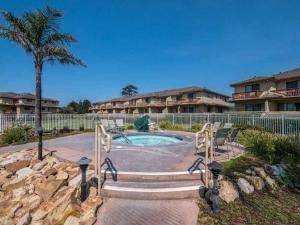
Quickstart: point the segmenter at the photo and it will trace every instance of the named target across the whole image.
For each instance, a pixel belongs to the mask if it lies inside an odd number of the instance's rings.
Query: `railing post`
[[[252,125],[255,126],[255,122],[254,113],[252,116]]]
[[[190,112],[189,123],[189,127],[191,130],[192,124],[192,114]]]
[[[174,122],[175,118],[174,119],[175,116],[173,112],[172,117],[172,125],[174,125],[175,121]]]
[[[282,124],[281,135],[284,135],[285,133],[285,121],[284,114],[282,114]]]

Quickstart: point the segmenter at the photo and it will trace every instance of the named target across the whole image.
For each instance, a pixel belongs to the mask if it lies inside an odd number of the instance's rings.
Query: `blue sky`
[[[252,75],[262,75],[275,73],[295,68],[300,66],[300,16],[299,11],[300,1],[270,0],[222,0],[218,1],[204,0],[109,0],[105,1],[85,0],[44,1],[40,0],[11,0],[7,1],[1,0],[0,9],[12,11],[19,15],[24,11],[49,5],[63,10],[65,15],[62,25],[62,31],[71,32],[80,42],[71,47],[72,51],[86,62],[88,68],[82,68],[78,66],[45,65],[43,75],[43,95],[61,100],[61,106],[72,100],[87,99],[94,101],[102,100],[119,96],[121,88],[128,84],[133,84],[139,87],[139,92],[146,92],[195,85],[205,87],[230,95],[232,91],[229,84],[246,78]],[[21,48],[5,40],[0,40],[0,91],[34,92],[34,71],[31,57],[25,54]]]

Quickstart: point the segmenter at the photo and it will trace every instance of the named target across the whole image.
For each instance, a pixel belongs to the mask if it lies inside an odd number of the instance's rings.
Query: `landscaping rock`
[[[46,177],[48,177],[48,176],[57,174],[57,170],[55,168],[51,168],[49,169],[48,169],[42,174]]]
[[[15,173],[17,171],[25,167],[28,167],[30,164],[30,160],[20,160],[22,161],[18,161],[6,164],[5,167],[5,169],[9,172]]]
[[[244,178],[239,178],[237,183],[240,189],[245,193],[249,194],[253,192],[254,191],[254,187]]]
[[[28,167],[24,167],[26,168],[23,168],[17,171],[16,174],[19,179],[26,178],[31,175],[34,171]]]
[[[59,188],[65,185],[65,183],[63,180],[47,179],[48,180],[44,180],[41,182],[37,183],[35,189],[35,193],[39,195],[45,201],[51,198],[56,192]]]
[[[62,171],[59,171],[56,176],[56,179],[59,180],[67,180],[69,176],[66,172]]]
[[[13,196],[14,200],[19,201],[27,192],[27,190],[23,187],[19,187],[21,188],[14,189],[13,192]]]
[[[277,184],[275,180],[268,176],[265,178],[265,179],[267,186],[272,189],[276,189],[277,188]]]
[[[29,225],[31,221],[31,215],[28,211],[28,213],[26,213],[23,217],[18,220],[17,225]]]
[[[259,167],[255,167],[257,168],[254,168],[254,170],[258,176],[259,176],[264,179],[268,176],[267,175],[263,168]]]
[[[73,216],[69,216],[64,223],[64,225],[79,225],[79,219],[78,218]]]
[[[233,184],[231,182],[224,180],[222,181],[220,181],[220,190],[219,188],[220,194],[220,198],[226,202],[227,203],[231,202],[238,198],[239,198],[239,194],[237,190],[235,189]]]
[[[39,196],[35,194],[31,195],[30,195],[22,199],[22,201],[21,201],[24,207],[31,211],[37,209],[39,207],[42,202],[42,198]]]
[[[25,178],[16,178],[7,182],[2,185],[2,189],[5,191],[10,191],[17,188],[21,187],[25,185]]]
[[[73,187],[77,187],[80,186],[81,182],[82,176],[81,174],[77,175],[76,177],[69,181],[69,186]],[[87,180],[91,179],[94,174],[94,170],[87,170],[86,172]]]
[[[33,165],[32,169],[38,171],[40,170],[47,165],[47,161],[43,161],[39,162]]]
[[[75,188],[68,187],[64,187],[55,194],[55,196],[47,201],[43,202],[41,206],[33,213],[32,218],[33,221],[39,221],[43,220],[47,221],[51,224],[59,224],[59,223],[63,224],[65,219],[70,215],[79,215],[80,208],[76,201],[75,197],[77,189]]]
[[[0,167],[4,167],[9,164],[12,163],[17,162],[17,158],[13,157],[9,157],[11,158],[8,158],[0,162]]]
[[[248,178],[249,182],[253,185],[256,190],[262,190],[264,188],[265,184],[264,180],[261,177],[257,176],[251,176],[249,177]]]

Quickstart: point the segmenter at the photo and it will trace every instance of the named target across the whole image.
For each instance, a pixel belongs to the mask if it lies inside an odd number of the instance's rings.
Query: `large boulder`
[[[5,169],[9,172],[15,173],[17,171],[21,169],[29,166],[31,161],[29,160],[20,160],[22,161],[18,161],[10,163],[6,165],[5,164]]]
[[[12,163],[17,162],[17,158],[15,157],[11,157],[7,158],[2,159],[1,163],[0,161],[0,167],[4,167],[9,164]]]
[[[237,183],[241,191],[242,191],[247,194],[249,194],[253,192],[254,192],[254,187],[244,178],[239,178]]]
[[[64,187],[59,190],[54,196],[54,197],[42,203],[40,207],[32,214],[32,218],[33,222],[43,221],[44,223],[57,224],[63,224],[66,219],[71,215],[80,215],[80,208],[79,203],[76,198],[76,192],[78,191],[77,188],[68,187]]]
[[[26,168],[23,168],[17,171],[16,174],[19,179],[26,178],[30,176],[34,171],[28,167],[24,167]]]
[[[74,216],[69,216],[64,223],[64,225],[79,225],[79,218],[78,218]]]
[[[69,176],[68,173],[67,173],[63,171],[58,171],[57,176],[56,174],[56,179],[61,180],[67,180]]]
[[[257,175],[264,179],[268,176],[267,175],[264,169],[260,167],[255,167],[254,170]]]
[[[31,215],[28,211],[26,214],[21,217],[18,221],[16,225],[29,225],[31,221]]]
[[[239,198],[239,194],[232,183],[226,180],[222,180],[221,182],[220,180],[220,188],[219,190],[220,194],[220,198],[226,202],[227,203],[231,202],[238,198]]]
[[[57,191],[60,188],[66,184],[64,180],[48,179],[42,179],[40,182],[36,183],[35,188],[35,193],[39,195],[45,201],[51,198]]]
[[[12,179],[2,185],[2,189],[7,192],[17,188],[22,187],[25,185],[25,178],[15,178],[13,179]]]

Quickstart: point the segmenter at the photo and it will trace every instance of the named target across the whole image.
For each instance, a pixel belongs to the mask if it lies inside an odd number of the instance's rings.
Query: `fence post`
[[[172,115],[172,123],[174,126],[174,112]]]
[[[207,123],[211,122],[210,121],[210,117],[208,112],[207,117]]]
[[[254,113],[252,116],[252,125],[255,126],[255,124]]]
[[[284,114],[282,114],[282,124],[281,135],[284,135],[285,133],[285,129],[284,118]]]
[[[192,124],[192,114],[190,112],[190,118],[189,127],[191,130]]]

